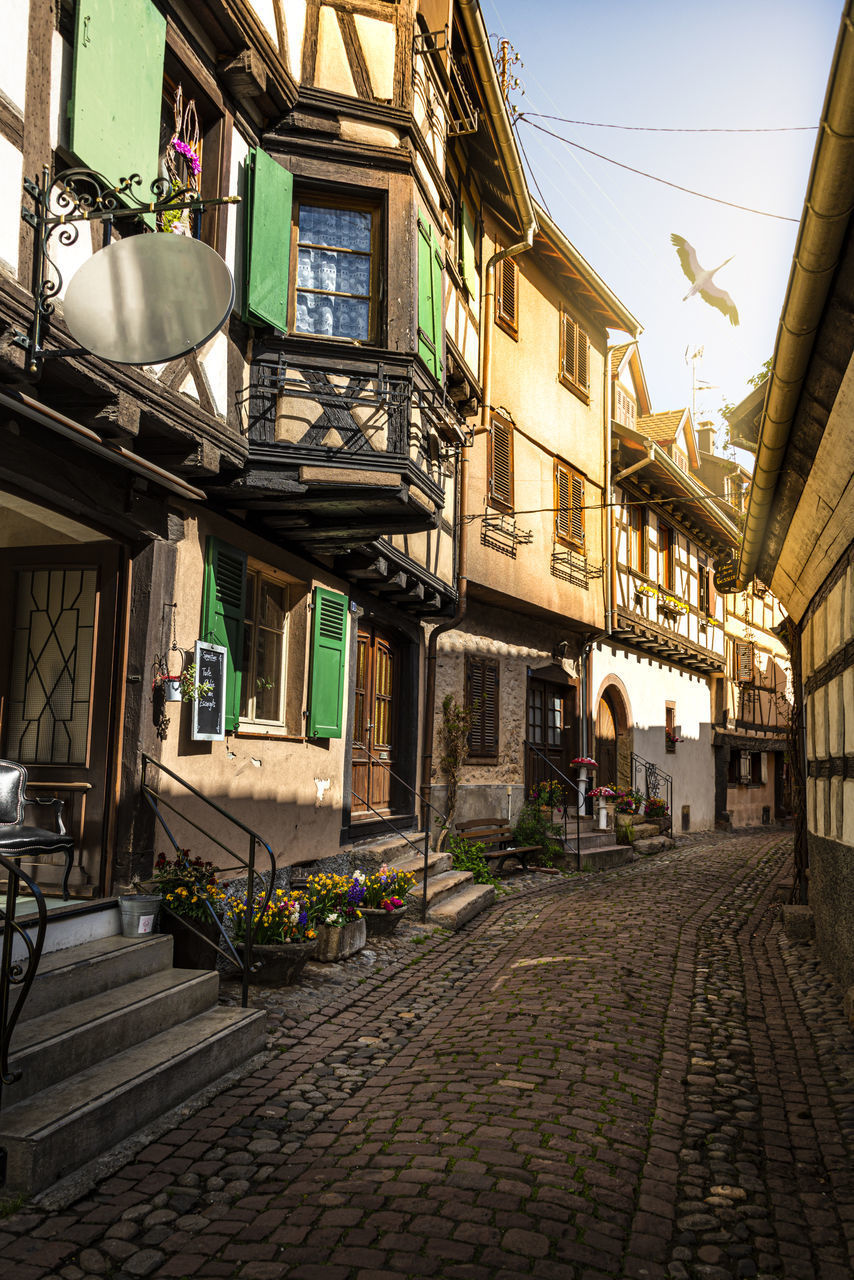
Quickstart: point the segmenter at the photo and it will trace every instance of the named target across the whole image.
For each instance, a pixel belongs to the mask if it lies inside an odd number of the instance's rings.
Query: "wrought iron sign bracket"
[[[81,347],[47,349],[43,346],[55,308],[54,300],[63,288],[62,275],[51,253],[51,238],[58,232],[58,243],[66,248],[77,243],[80,222],[99,222],[105,225],[107,243],[113,222],[163,214],[201,213],[210,206],[240,203],[239,195],[205,199],[190,187],[174,188],[169,178],[157,178],[149,186],[150,199],[139,198],[143,184],[140,174],[132,174],[115,185],[95,170],[78,167],[65,170],[51,177],[50,166],[44,165],[40,180],[24,179],[23,190],[34,206],[22,204],[21,219],[34,230],[33,291],[33,316],[27,333],[16,332],[11,341],[28,352],[28,371],[37,376],[45,359],[86,354]]]

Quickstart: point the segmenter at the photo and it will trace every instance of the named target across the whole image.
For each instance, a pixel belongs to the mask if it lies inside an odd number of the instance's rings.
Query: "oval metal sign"
[[[173,233],[142,233],[114,243],[94,254],[73,276],[64,297],[64,319],[73,337],[82,347],[111,362],[136,365],[154,364],[174,359],[200,347],[222,327],[234,304],[234,283],[229,269],[218,253],[203,242]]]

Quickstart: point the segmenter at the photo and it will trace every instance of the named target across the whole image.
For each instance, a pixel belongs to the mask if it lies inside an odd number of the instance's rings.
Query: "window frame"
[[[555,541],[584,552],[586,543],[585,502],[584,478],[582,474],[559,459],[555,459],[553,472],[554,496],[554,535]],[[565,474],[567,478],[569,502],[565,508],[561,502],[560,487],[560,474]],[[561,528],[564,509],[567,511],[565,530]],[[580,497],[580,504],[574,501],[577,492]],[[574,526],[581,530],[577,535],[573,533]],[[577,522],[572,518],[575,510],[578,514]]]
[[[646,505],[630,502],[628,506],[627,555],[628,567],[643,576],[648,576],[648,518]]]
[[[512,514],[514,510],[515,490],[514,449],[514,425],[500,414],[493,414],[487,444],[488,487],[487,500],[489,506],[508,514]],[[496,429],[499,434],[505,433],[507,465],[506,486],[506,496],[503,496],[496,481]]]
[[[586,404],[590,404],[590,341],[588,332],[572,315],[566,308],[561,307],[559,315],[559,381]],[[584,381],[580,380],[579,356],[581,339],[584,343]],[[573,351],[572,369],[570,369],[567,355],[570,344],[570,334]]]
[[[465,668],[465,707],[470,713],[470,729],[467,740],[467,759],[494,764],[498,762],[500,741],[500,660],[482,655],[467,654]],[[483,706],[475,707],[475,671],[480,668],[480,686],[485,689],[489,677],[492,701],[488,695],[484,697]],[[493,740],[491,744],[484,723],[485,716],[491,710],[493,714]]]
[[[664,590],[670,593],[675,593],[675,550],[676,544],[674,527],[659,518],[658,522],[657,569],[658,585]]]
[[[199,193],[204,201],[229,195],[233,122],[215,82],[202,67],[188,61],[190,51],[184,49],[170,20],[167,24],[161,103],[161,129],[168,96],[174,101],[174,90],[180,85],[183,92],[185,109],[191,100],[195,103],[200,125],[200,172]],[[204,210],[198,217],[198,224],[192,237],[207,244],[225,258],[227,239],[226,206],[215,205]],[[158,151],[158,176],[161,172],[162,153]]]
[[[495,293],[494,318],[496,325],[514,339],[518,341],[519,331],[519,267],[515,257],[504,257],[495,266]],[[505,272],[509,272],[509,277],[512,281],[512,308],[507,306]]]
[[[380,193],[373,197],[353,194],[348,191],[331,191],[320,188],[295,184],[291,217],[288,301],[288,328],[290,334],[303,338],[356,345],[374,346],[381,345],[383,316],[381,282],[383,278],[384,215],[385,205]],[[352,210],[371,213],[370,282],[368,334],[367,338],[355,338],[339,334],[326,334],[300,330],[296,326],[297,293],[307,291],[298,287],[299,255],[299,222],[300,210],[304,205],[325,209]],[[361,299],[364,295],[336,294],[333,290],[329,296],[356,297]],[[308,290],[325,296],[328,290]],[[347,250],[330,247],[330,252],[338,252]]]
[[[256,734],[279,735],[297,732],[298,728],[288,724],[287,715],[289,665],[290,623],[297,583],[279,570],[250,558],[246,567],[246,605],[243,624],[244,656],[247,649],[247,637],[252,635],[252,646],[249,664],[241,663],[242,691],[246,689],[246,711],[244,716],[241,697],[240,728]],[[252,681],[257,678],[257,642],[259,626],[257,618],[261,593],[250,583],[253,578],[258,579],[258,588],[264,580],[286,590],[285,621],[282,633],[282,650],[279,677],[279,714],[277,719],[259,718],[255,713],[256,695]],[[253,618],[248,618],[250,598],[253,602]]]

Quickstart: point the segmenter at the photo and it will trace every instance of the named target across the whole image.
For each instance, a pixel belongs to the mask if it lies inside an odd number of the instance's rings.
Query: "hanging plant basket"
[[[181,676],[165,676],[162,681],[164,696],[166,702],[180,702],[182,699],[181,680]]]

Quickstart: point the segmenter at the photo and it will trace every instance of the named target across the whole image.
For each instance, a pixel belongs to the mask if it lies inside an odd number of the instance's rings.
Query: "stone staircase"
[[[495,901],[494,886],[475,884],[472,872],[452,870],[450,853],[431,851],[428,856],[427,885],[427,921],[454,932]],[[353,847],[351,851],[355,857],[357,866],[372,869],[384,862],[398,870],[408,871],[415,876],[415,881],[407,897],[412,915],[419,915],[422,903],[424,880],[424,856],[415,852],[407,841],[392,836],[382,840]],[[412,844],[423,845],[424,832],[409,835]]]
[[[4,1089],[0,1117],[0,1149],[6,1152],[5,1181],[0,1181],[0,1195],[34,1195],[99,1155],[265,1048],[265,1016],[262,1011],[218,1007],[218,976],[214,971],[173,969],[171,936],[157,935],[138,940],[112,936],[45,954],[11,1041],[10,1067],[21,1069],[21,1079]]]
[[[580,848],[581,852],[580,867],[582,871],[599,871],[626,864],[634,860],[632,845],[617,843],[614,827],[599,829],[592,817],[582,817],[580,824]],[[569,869],[574,869],[574,861],[576,854],[576,835],[574,823],[570,821],[567,838],[562,841],[567,852]]]

